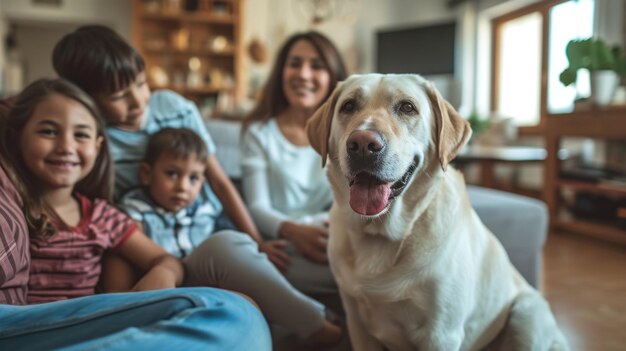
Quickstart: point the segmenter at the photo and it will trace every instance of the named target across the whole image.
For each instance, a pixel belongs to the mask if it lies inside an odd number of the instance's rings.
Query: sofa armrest
[[[482,221],[498,239],[505,249],[511,262],[526,280],[534,287],[538,286],[542,262],[542,250],[547,237],[548,213],[545,203],[535,199],[511,193],[471,185],[467,187],[469,199],[473,207]]]

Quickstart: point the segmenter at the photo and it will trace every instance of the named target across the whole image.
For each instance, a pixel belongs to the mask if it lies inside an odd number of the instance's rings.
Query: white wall
[[[327,22],[315,27],[311,26],[303,10],[302,1],[286,0],[247,0],[244,5],[245,25],[243,36],[246,44],[253,38],[262,38],[267,46],[271,60],[276,50],[288,36],[296,32],[311,29],[317,30],[329,36],[340,49],[352,71],[357,72],[372,72],[375,66],[375,35],[377,30],[443,22],[458,16],[458,11],[448,9],[443,1],[421,0],[343,0],[336,3],[343,3],[343,8],[351,10],[339,18],[334,18]]]
[[[32,22],[17,25],[17,37],[25,72],[25,83],[26,85],[40,78],[54,78],[56,75],[52,66],[52,51],[57,42],[66,34],[74,30],[77,26],[71,24],[65,25],[59,24],[51,25]]]
[[[252,39],[260,40],[266,47],[268,55],[267,67],[273,63],[274,57],[282,43],[293,33],[314,29],[319,31],[330,37],[344,55],[351,70],[356,71],[361,64],[356,56],[352,54],[355,43],[353,33],[356,20],[358,16],[348,13],[340,18],[335,18],[319,26],[314,27],[310,26],[309,19],[302,1],[284,0],[244,0],[244,21],[245,25],[243,33],[244,45],[248,45]],[[357,10],[361,7],[359,0],[342,0],[344,8]]]
[[[17,40],[24,74],[24,84],[27,84],[39,78],[56,76],[51,64],[52,50],[55,44],[67,33],[84,24],[103,24],[111,27],[130,40],[131,36],[131,15],[132,1],[122,0],[65,0],[61,2],[61,6],[37,5],[31,1],[15,0],[0,0],[0,38],[5,39],[6,30],[9,25],[16,25]],[[5,62],[5,55],[4,40],[0,47],[0,72]],[[0,94],[4,85],[0,81]]]
[[[468,48],[467,43],[471,43],[471,33],[464,31],[462,19],[465,18],[465,6],[460,6],[452,10],[447,7],[444,1],[420,0],[344,0],[335,2],[347,10],[340,15],[318,26],[311,26],[308,17],[303,9],[303,1],[285,0],[246,0],[244,13],[246,25],[244,29],[244,46],[255,38],[260,38],[267,48],[269,59],[265,65],[261,66],[248,63],[252,79],[264,81],[274,60],[274,56],[281,44],[287,37],[296,32],[314,29],[326,34],[339,48],[351,73],[366,73],[375,71],[376,43],[376,32],[380,30],[432,24],[456,19],[460,20],[458,45]],[[462,63],[472,59],[465,57],[458,60],[457,70],[459,79],[463,75]],[[450,92],[454,91],[457,96],[458,87],[450,87]],[[445,81],[441,79],[440,85],[445,85]],[[458,52],[464,52],[460,46]]]
[[[131,15],[132,1],[126,0],[62,0],[60,7],[36,4],[32,1],[16,0],[0,0],[0,6],[4,15],[9,21],[20,22],[39,22],[44,23],[83,24],[96,23],[110,26],[127,38],[130,38],[131,26]]]

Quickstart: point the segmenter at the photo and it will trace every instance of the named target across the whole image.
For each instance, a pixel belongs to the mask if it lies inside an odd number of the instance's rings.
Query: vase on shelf
[[[612,103],[615,93],[619,83],[619,76],[614,70],[599,70],[591,72],[590,77],[591,99],[594,104],[598,106],[606,106]]]

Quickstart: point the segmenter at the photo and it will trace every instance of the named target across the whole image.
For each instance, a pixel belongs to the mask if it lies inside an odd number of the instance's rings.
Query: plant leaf
[[[572,84],[576,81],[577,77],[577,70],[571,69],[567,68],[569,69],[565,69],[559,76],[559,79],[563,85],[568,86]]]

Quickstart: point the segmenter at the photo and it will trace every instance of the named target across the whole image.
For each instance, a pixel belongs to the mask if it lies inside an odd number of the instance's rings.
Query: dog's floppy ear
[[[314,150],[318,152],[322,157],[322,167],[325,166],[328,153],[329,152],[328,145],[333,114],[339,94],[341,82],[340,82],[325,103],[320,106],[314,114],[308,121],[306,127],[307,135],[310,143]]]
[[[437,128],[438,140],[437,139],[438,154],[443,171],[447,171],[447,166],[454,158],[469,139],[472,133],[469,122],[462,118],[458,113],[439,93],[432,83],[428,83],[426,86],[427,93],[431,101],[432,108],[435,115]]]

